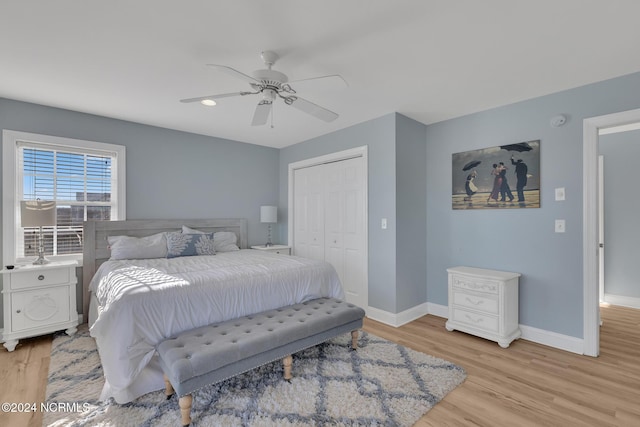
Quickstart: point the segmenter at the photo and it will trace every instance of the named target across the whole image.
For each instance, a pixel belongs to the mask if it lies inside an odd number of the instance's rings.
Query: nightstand
[[[449,317],[445,325],[448,331],[458,330],[498,342],[501,347],[507,348],[513,340],[518,339],[521,335],[518,310],[519,301],[518,292],[520,274],[507,272],[466,267],[447,268],[448,277]]]
[[[291,247],[286,245],[274,245],[270,246],[258,245],[256,246],[251,246],[251,249],[253,249],[265,251],[280,254],[291,255]]]
[[[4,269],[0,272],[3,276],[3,287],[4,331],[3,335],[4,345],[8,351],[14,351],[19,339],[50,333],[65,329],[68,335],[72,335],[76,332],[78,323],[78,315],[76,307],[76,288],[77,280],[76,273],[77,261],[65,261],[63,262],[53,262],[43,265],[16,265],[14,269]]]

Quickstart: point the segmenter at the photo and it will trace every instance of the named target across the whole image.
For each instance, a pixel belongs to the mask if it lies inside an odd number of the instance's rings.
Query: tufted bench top
[[[352,304],[332,298],[321,298],[306,302],[272,310],[186,331],[159,344],[157,348],[162,368],[179,396],[188,394],[206,385],[213,384],[237,374],[317,344],[336,336],[362,327],[362,320],[365,314],[363,309]]]

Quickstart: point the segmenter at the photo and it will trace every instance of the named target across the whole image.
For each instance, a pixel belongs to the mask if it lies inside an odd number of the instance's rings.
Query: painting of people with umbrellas
[[[514,143],[459,153],[452,154],[452,209],[505,209],[540,208],[540,140]]]

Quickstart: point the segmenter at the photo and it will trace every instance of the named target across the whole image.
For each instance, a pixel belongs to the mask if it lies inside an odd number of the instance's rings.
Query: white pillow
[[[182,233],[187,234],[205,234],[205,232],[195,229],[193,229],[185,225],[183,225],[182,228]]]
[[[224,252],[237,251],[240,249],[237,245],[237,236],[234,232],[223,231],[219,232],[214,232],[214,248],[216,252]],[[205,234],[205,232],[199,230],[193,229],[187,226],[183,225],[182,228],[182,233],[189,234]]]
[[[233,232],[221,231],[223,232],[214,232],[214,247],[217,252],[224,252],[237,251],[240,249],[237,245],[237,235]]]
[[[167,242],[164,233],[158,233],[153,235],[140,238],[129,236],[109,236],[108,241],[111,252],[111,260],[133,259],[167,258]]]

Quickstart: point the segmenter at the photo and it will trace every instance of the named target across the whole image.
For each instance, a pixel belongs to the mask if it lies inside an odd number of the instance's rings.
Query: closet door
[[[364,236],[364,229],[366,210],[364,203],[364,161],[362,157],[358,157],[324,165],[325,188],[324,197],[325,260],[331,263],[336,269],[345,290],[346,300],[363,307],[368,305],[365,279]]]
[[[325,260],[324,247],[324,192],[323,165],[294,170],[294,255],[308,258],[321,260]]]
[[[327,261],[333,265],[344,287],[346,300],[362,307],[368,307],[366,260],[366,208],[365,204],[366,174],[365,160],[362,156],[349,159],[296,169],[293,173],[293,255]]]

